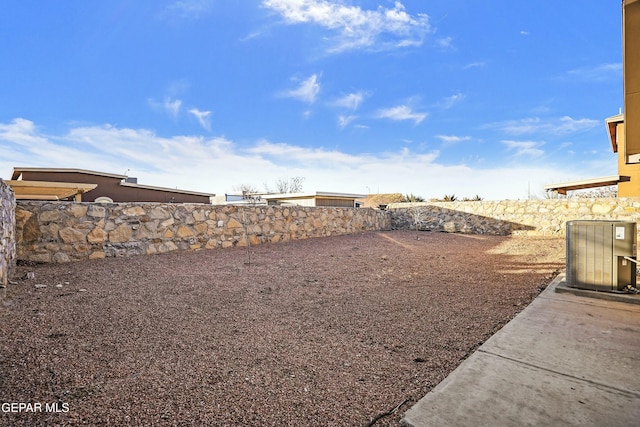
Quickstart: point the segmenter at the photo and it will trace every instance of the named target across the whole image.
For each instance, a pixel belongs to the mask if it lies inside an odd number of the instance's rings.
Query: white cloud
[[[307,103],[311,104],[315,102],[316,98],[320,91],[321,87],[319,82],[319,78],[317,74],[312,74],[309,78],[305,80],[295,89],[284,92],[284,96],[294,98]]]
[[[487,62],[485,61],[477,61],[468,64],[462,67],[463,69],[480,68],[484,68],[487,66]]]
[[[66,164],[74,159],[84,160],[86,156],[91,156],[94,151],[83,139],[75,139],[67,140],[64,136],[53,139],[40,132],[32,121],[21,118],[17,118],[8,124],[0,124],[0,169],[9,170],[16,166],[30,166],[45,167],[58,166]],[[92,158],[93,163],[85,163],[86,165],[91,164],[93,168],[106,167],[109,163],[97,158]],[[105,140],[105,146],[100,148],[104,150],[109,146],[109,142]]]
[[[334,44],[329,51],[336,52],[362,48],[381,49],[421,45],[425,36],[431,31],[427,14],[409,15],[401,2],[395,1],[393,8],[387,8],[380,6],[375,10],[364,10],[357,6],[350,6],[336,1],[320,0],[263,0],[262,5],[280,14],[288,24],[314,24],[329,30],[335,34],[332,40]]]
[[[495,125],[495,127],[504,132],[509,134],[513,134],[517,135],[531,133],[535,132],[547,127],[547,124],[543,124],[539,118],[535,117],[536,118],[528,118],[517,120],[512,120],[500,123]]]
[[[574,145],[572,144],[574,143],[566,141],[568,142],[562,142],[559,146],[560,149],[564,148]]]
[[[32,121],[20,118],[18,118],[13,120],[10,124],[4,124],[0,123],[0,140],[10,141],[22,145],[29,146],[31,145],[46,144],[47,140],[38,134],[35,125]]]
[[[283,176],[304,176],[306,190],[366,193],[368,186],[372,192],[390,192],[413,193],[428,198],[454,193],[462,197],[478,194],[486,199],[526,198],[529,187],[535,192],[549,182],[574,181],[576,170],[583,176],[604,176],[613,172],[602,169],[604,163],[591,165],[585,162],[571,172],[543,162],[538,166],[534,165],[535,157],[541,152],[540,143],[528,141],[503,141],[504,145],[516,154],[512,165],[493,169],[483,169],[462,164],[444,164],[439,161],[439,151],[415,152],[406,148],[379,153],[347,153],[337,149],[311,148],[262,140],[243,147],[226,138],[185,135],[162,137],[149,130],[120,128],[108,125],[73,127],[61,135],[46,135],[31,121],[19,118],[7,123],[0,123],[0,169],[9,174],[14,166],[61,167],[81,168],[121,174],[127,169],[143,184],[218,193],[230,192],[241,183],[252,183],[260,188],[263,182],[273,182]],[[615,169],[615,163],[607,162],[604,167]]]
[[[439,139],[445,143],[450,145],[465,141],[467,141],[471,140],[471,137],[467,136],[445,135],[436,135],[435,137]]]
[[[179,116],[181,109],[182,105],[182,101],[178,99],[173,100],[169,97],[166,97],[163,102],[159,102],[149,98],[148,103],[152,109],[157,112],[166,114],[175,119]]]
[[[541,106],[534,107],[530,110],[532,114],[546,114],[550,112],[551,110],[551,108],[547,105],[539,105]]]
[[[442,108],[447,109],[448,109],[461,102],[465,99],[465,95],[459,92],[456,93],[444,99],[441,103]]]
[[[197,19],[207,14],[212,10],[213,4],[213,0],[178,0],[170,3],[165,9],[162,14],[162,17],[172,21],[179,19]]]
[[[502,143],[506,146],[508,150],[513,152],[517,156],[524,156],[534,158],[540,157],[544,155],[544,150],[537,148],[545,143],[543,143],[532,141],[525,141],[503,140]]]
[[[351,122],[357,118],[358,117],[354,115],[344,116],[342,115],[338,117],[338,126],[342,129],[349,125]]]
[[[545,119],[544,120],[537,117],[512,120],[487,125],[484,127],[500,130],[508,134],[515,135],[520,135],[536,133],[544,133],[557,135],[561,135],[585,131],[601,125],[601,121],[586,118],[574,119],[569,116],[563,116],[559,118]]]
[[[189,109],[189,113],[195,116],[199,123],[205,130],[209,131],[211,130],[211,126],[210,119],[211,111],[201,111],[196,108]]]
[[[446,49],[452,48],[453,40],[451,37],[441,37],[443,38],[438,38],[436,41],[436,45],[441,48]]]
[[[594,82],[600,82],[615,79],[622,79],[622,62],[619,63],[613,63],[603,64],[591,67],[586,67],[574,69],[567,72],[568,76],[573,80],[577,79],[581,81]]]
[[[597,126],[601,125],[601,121],[592,119],[588,119],[584,118],[580,119],[574,119],[568,116],[564,116],[559,119],[559,124],[554,126],[553,127],[553,132],[559,134],[563,134],[577,132],[590,129]]]
[[[334,101],[333,104],[334,106],[343,108],[355,111],[359,108],[360,105],[363,101],[365,96],[364,92],[355,92],[346,95]]]
[[[292,145],[284,143],[275,143],[265,140],[261,140],[253,147],[247,149],[246,151],[251,154],[256,154],[273,159],[281,159],[290,162],[302,163],[306,165],[315,164],[321,165],[326,162],[328,164],[346,166],[352,166],[362,162],[360,157],[340,152],[336,150],[328,151],[322,148],[309,148]]]
[[[424,113],[414,112],[410,106],[404,105],[400,105],[394,107],[378,110],[376,117],[379,118],[384,118],[398,121],[407,120],[411,120],[418,124],[424,120],[428,115],[428,113]]]

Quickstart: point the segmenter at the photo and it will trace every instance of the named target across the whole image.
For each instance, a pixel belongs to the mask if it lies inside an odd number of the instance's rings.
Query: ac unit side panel
[[[567,261],[567,284],[573,287],[603,291],[623,290],[627,285],[636,286],[635,263],[624,258],[636,258],[636,232],[637,226],[635,222],[612,221],[580,221],[567,221],[566,237]]]
[[[600,222],[578,222],[572,225],[568,238],[568,250],[567,259],[572,265],[570,269],[572,273],[570,285],[579,288],[599,290],[611,290],[613,283],[613,255],[612,251],[613,241],[611,224]]]

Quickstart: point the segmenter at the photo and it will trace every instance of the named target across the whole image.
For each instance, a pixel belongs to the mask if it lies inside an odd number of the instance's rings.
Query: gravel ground
[[[450,373],[459,363],[535,298],[564,264],[564,239],[552,238],[478,236],[425,232],[393,231],[314,239],[245,248],[175,253],[125,259],[115,258],[58,265],[20,265],[0,307],[2,338],[0,345],[0,425],[15,425],[338,426],[397,425],[405,411]],[[9,403],[30,403],[21,412]]]

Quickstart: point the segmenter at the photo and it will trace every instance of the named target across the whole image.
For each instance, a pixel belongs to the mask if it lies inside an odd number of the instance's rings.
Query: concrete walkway
[[[564,284],[564,275],[560,275],[524,310],[485,343],[434,389],[406,412],[402,424],[415,427],[433,426],[640,426],[640,304],[640,296],[613,296],[605,293],[606,300],[583,295],[601,294],[594,292],[574,292]]]

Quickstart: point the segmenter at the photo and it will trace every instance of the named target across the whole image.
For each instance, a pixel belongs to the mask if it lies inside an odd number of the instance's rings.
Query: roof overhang
[[[367,195],[361,194],[328,192],[318,191],[319,192],[299,193],[291,193],[271,194],[261,195],[262,198],[267,199],[276,199],[280,200],[285,199],[297,199],[320,198],[347,199],[358,199],[367,197]]]
[[[174,189],[170,188],[145,185],[123,181],[124,182],[120,182],[120,185],[126,187],[130,187],[151,190],[181,194],[200,196],[207,197],[214,197],[216,193],[205,193],[186,190]]]
[[[13,167],[12,180],[18,180],[23,172],[51,173],[74,173],[94,175],[115,178],[121,179],[125,179],[129,176],[123,175],[107,173],[89,170],[73,168],[49,168],[27,167]]]
[[[545,191],[555,191],[561,194],[566,195],[568,191],[603,187],[616,185],[621,182],[629,181],[630,177],[617,175],[611,176],[575,181],[545,185]]]
[[[624,123],[624,115],[622,113],[617,115],[609,117],[605,119],[605,124],[606,124],[609,137],[613,152],[615,153],[618,151],[617,140],[617,125],[620,123]]]
[[[97,184],[70,183],[58,182],[36,181],[10,180],[5,182],[13,189],[16,200],[60,200],[74,197],[75,201],[81,201],[81,195],[96,188]]]

